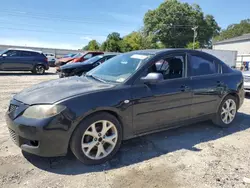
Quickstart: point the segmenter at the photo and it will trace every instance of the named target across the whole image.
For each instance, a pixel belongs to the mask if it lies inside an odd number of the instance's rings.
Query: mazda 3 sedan
[[[69,148],[79,160],[86,164],[100,164],[110,159],[118,150],[123,140],[158,131],[178,127],[200,121],[211,120],[220,127],[227,127],[233,123],[238,110],[243,102],[244,96],[243,77],[241,73],[228,67],[225,63],[213,56],[200,51],[181,49],[162,49],[160,50],[147,50],[131,52],[119,55],[107,61],[81,77],[71,77],[44,82],[25,90],[14,96],[10,103],[6,118],[11,138],[22,150],[36,155],[49,157],[66,155]]]

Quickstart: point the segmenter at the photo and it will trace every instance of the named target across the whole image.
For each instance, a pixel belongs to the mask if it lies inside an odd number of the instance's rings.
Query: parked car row
[[[56,59],[55,54],[51,53],[42,53],[41,51],[37,51],[29,49],[24,49],[14,48],[12,49],[8,49],[0,52],[0,71],[30,71],[35,74],[44,74],[46,70],[48,70],[50,66],[55,67],[56,65],[56,68],[57,72],[60,68],[59,67],[69,63],[83,62],[93,57],[105,54],[102,52],[87,52],[74,54],[70,54],[66,55],[62,58],[58,59]],[[85,67],[83,71],[87,71],[97,66],[97,63],[92,66],[87,64],[83,67]],[[76,73],[79,74],[79,72]]]
[[[220,127],[229,127],[234,121],[238,110],[241,106],[245,97],[242,72],[232,69],[219,59],[204,52],[184,49],[163,49],[159,50],[145,50],[126,53],[118,55],[101,64],[80,77],[76,76],[48,81],[24,90],[12,97],[6,116],[6,120],[12,139],[22,150],[36,155],[50,157],[66,155],[69,150],[81,161],[86,164],[99,164],[111,159],[119,149],[122,141],[142,135],[167,129],[178,127],[200,121],[211,120]],[[66,66],[73,66],[73,63]]]
[[[60,59],[56,62],[56,70],[58,70],[60,66],[62,66],[70,62],[74,63],[78,62],[82,62],[95,56],[105,54],[102,52],[93,52],[87,51],[89,52],[75,54],[74,56],[65,57]]]
[[[107,54],[105,55],[98,55],[91,58],[83,62],[75,63],[69,63],[65,65],[59,67],[58,71],[59,75],[60,78],[72,76],[76,76],[74,75],[80,76],[85,73],[96,67],[101,64],[113,57],[117,55],[113,54]]]

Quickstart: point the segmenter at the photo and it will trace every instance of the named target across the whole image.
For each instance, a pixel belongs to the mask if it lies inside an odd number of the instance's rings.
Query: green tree
[[[160,42],[155,40],[155,39],[152,34],[147,35],[146,36],[142,29],[141,31],[135,32],[135,31],[131,33],[124,37],[123,38],[121,48],[122,52],[126,52],[136,50],[148,49],[157,48],[164,48],[164,45]]]
[[[200,44],[197,40],[194,44],[194,49],[199,49],[200,48]],[[186,48],[191,49],[193,49],[193,42],[191,42],[187,44],[186,47]]]
[[[250,19],[245,19],[247,20],[242,20],[240,23],[236,24],[232,24],[227,27],[227,29],[223,30],[220,34],[219,36],[215,37],[215,41],[218,41],[227,39],[243,35],[244,34],[250,33]]]
[[[199,6],[195,4],[190,6],[188,3],[182,3],[177,0],[167,0],[162,3],[158,8],[154,10],[150,10],[145,14],[144,19],[144,29],[147,34],[151,33],[157,41],[160,41],[164,46],[173,47],[185,47],[188,43],[193,41],[193,37],[194,33],[191,27],[198,26],[197,31],[198,35],[196,39],[200,44],[201,46],[205,46],[209,44],[213,36],[217,35],[220,29],[213,16],[209,15],[204,16],[204,14]]]
[[[121,44],[122,52],[126,52],[130,51],[137,50],[141,49],[141,43],[142,37],[139,32],[133,32],[128,35],[124,37]]]
[[[105,42],[104,41],[101,47],[101,48],[103,51],[114,52],[121,52],[121,46],[122,40],[119,33],[115,32],[114,32],[110,34],[109,34]]]
[[[100,47],[97,41],[96,40],[92,40],[87,44],[89,45],[86,45],[83,49],[83,50],[96,51],[100,50]]]

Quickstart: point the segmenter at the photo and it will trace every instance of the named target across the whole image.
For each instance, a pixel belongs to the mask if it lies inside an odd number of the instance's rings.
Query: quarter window
[[[214,62],[199,56],[192,55],[191,58],[191,70],[192,76],[196,76],[207,75],[218,73],[217,72],[216,70],[217,70]]]

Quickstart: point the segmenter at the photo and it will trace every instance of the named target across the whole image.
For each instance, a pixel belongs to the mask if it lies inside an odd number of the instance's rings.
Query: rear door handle
[[[182,85],[181,87],[181,91],[184,92],[190,89],[188,86]]]

